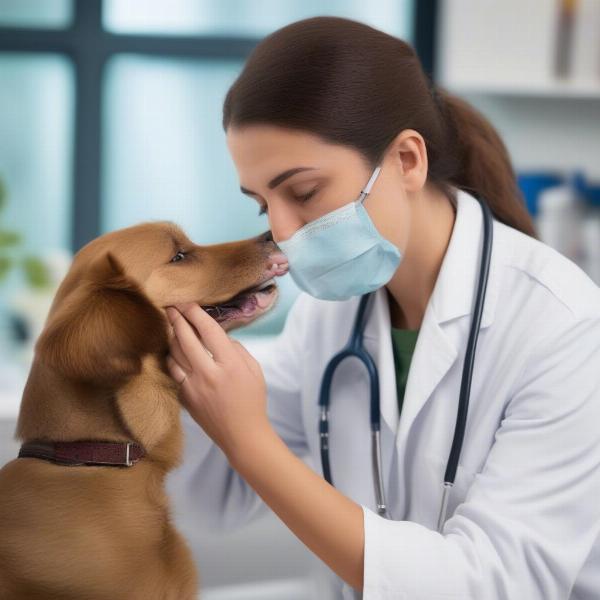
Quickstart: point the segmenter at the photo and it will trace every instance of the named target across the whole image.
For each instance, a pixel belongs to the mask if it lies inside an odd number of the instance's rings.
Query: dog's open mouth
[[[277,287],[273,278],[272,278],[256,286],[244,290],[225,302],[217,305],[203,305],[202,308],[218,322],[221,323],[227,321],[235,320],[240,318],[249,319],[265,312],[271,307],[277,294]]]

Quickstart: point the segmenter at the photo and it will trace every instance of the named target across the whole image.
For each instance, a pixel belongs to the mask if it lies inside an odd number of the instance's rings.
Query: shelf
[[[558,81],[544,82],[517,82],[509,83],[505,82],[479,81],[448,82],[440,81],[440,85],[452,92],[460,95],[470,93],[496,95],[500,96],[564,98],[583,99],[600,99],[600,81]]]

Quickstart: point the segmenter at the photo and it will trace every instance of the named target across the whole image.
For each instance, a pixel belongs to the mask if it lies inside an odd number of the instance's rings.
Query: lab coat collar
[[[483,236],[483,216],[478,200],[466,191],[455,188],[457,212],[450,240],[431,296],[428,302],[411,362],[404,398],[402,420],[398,431],[399,418],[395,374],[393,367],[393,351],[391,339],[391,323],[387,293],[385,286],[377,290],[372,308],[372,314],[365,327],[364,338],[365,347],[371,352],[379,368],[380,388],[380,407],[382,418],[392,432],[397,432],[397,444],[405,443],[410,426],[438,384],[458,357],[458,349],[447,329],[456,319],[470,317],[474,303]],[[481,325],[482,330],[493,322],[498,294],[498,268],[501,246],[494,237],[490,268]]]
[[[430,301],[438,323],[441,324],[455,318],[471,314],[475,304],[475,297],[479,273],[484,230],[483,215],[478,199],[465,191],[455,188],[457,203],[457,213],[452,233]],[[493,322],[496,306],[498,287],[497,269],[499,244],[495,244],[492,242],[493,251],[490,264],[490,271],[481,322],[481,328],[486,328]]]

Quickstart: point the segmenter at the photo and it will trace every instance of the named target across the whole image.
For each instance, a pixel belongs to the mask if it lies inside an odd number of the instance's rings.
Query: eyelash
[[[297,200],[303,203],[307,201],[315,195],[319,188],[315,186],[315,188],[303,196],[299,197],[296,197],[296,201]],[[260,207],[258,215],[260,216],[264,214],[268,213],[268,209],[265,205]]]

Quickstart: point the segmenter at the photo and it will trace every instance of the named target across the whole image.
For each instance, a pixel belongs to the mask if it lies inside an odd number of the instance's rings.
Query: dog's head
[[[36,343],[35,353],[43,362],[72,379],[112,386],[140,371],[142,357],[148,353],[166,354],[171,330],[165,312],[166,307],[178,303],[197,302],[227,330],[247,324],[272,308],[278,294],[273,278],[286,272],[285,257],[277,250],[269,232],[248,240],[203,246],[192,243],[179,227],[168,220],[144,223],[100,236],[82,248],[76,255],[69,271],[56,294],[43,330]]]

